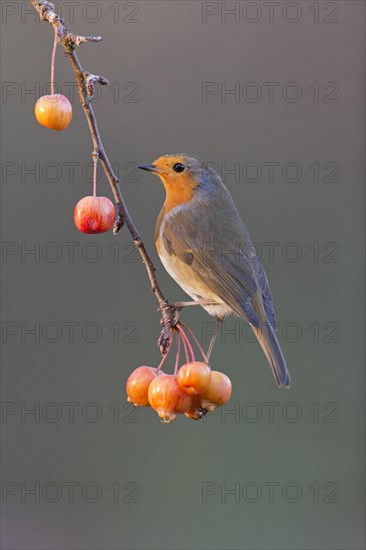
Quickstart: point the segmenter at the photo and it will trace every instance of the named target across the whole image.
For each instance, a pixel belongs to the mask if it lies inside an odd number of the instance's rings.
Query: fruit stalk
[[[176,357],[174,371],[174,375],[177,375],[179,367],[180,352],[181,346],[181,336],[180,332],[178,332],[177,337],[177,342],[176,347],[177,345],[176,353]]]
[[[189,352],[191,357],[191,361],[195,361],[195,357],[193,349],[191,344],[180,323],[179,322],[176,326],[176,327],[181,335],[183,342],[185,342],[189,350]]]
[[[95,152],[95,150],[92,154],[93,162],[93,196],[96,197],[97,178],[97,169],[98,157],[98,153]]]
[[[175,323],[175,308],[171,306],[159,287],[155,273],[155,268],[138,231],[128,211],[119,187],[119,180],[112,167],[100,136],[96,118],[91,103],[95,82],[105,86],[109,82],[102,76],[93,75],[84,70],[75,52],[75,47],[86,42],[100,42],[102,37],[76,35],[69,32],[64,25],[64,20],[56,13],[54,4],[46,0],[28,0],[38,12],[41,20],[50,23],[53,27],[60,43],[64,47],[76,79],[79,99],[87,120],[95,152],[101,163],[112,190],[117,207],[118,215],[113,231],[116,235],[125,223],[139,252],[146,269],[149,278],[151,289],[157,299],[162,317],[162,331],[159,340],[159,346],[163,355],[168,351],[171,344],[171,329]]]
[[[203,349],[194,333],[190,328],[189,326],[182,322],[180,322],[180,325],[186,329],[189,332],[197,346],[200,352],[205,363],[209,364],[209,361]]]
[[[51,95],[54,95],[55,85],[55,60],[58,41],[58,36],[57,27],[55,27],[54,30],[55,35],[54,40],[51,63],[51,72],[50,87],[50,91]]]

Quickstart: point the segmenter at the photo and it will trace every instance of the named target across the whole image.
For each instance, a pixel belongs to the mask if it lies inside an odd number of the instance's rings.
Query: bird
[[[143,164],[137,167],[159,176],[165,188],[165,201],[156,222],[155,241],[158,254],[163,265],[168,273],[193,300],[193,304],[201,305],[208,313],[217,319],[216,329],[207,354],[209,359],[220,326],[224,318],[230,315],[239,317],[251,326],[264,352],[279,387],[289,388],[291,384],[290,377],[282,351],[276,336],[276,318],[272,296],[267,277],[246,227],[226,186],[211,164],[203,161],[198,157],[181,153],[161,156],[151,164]]]

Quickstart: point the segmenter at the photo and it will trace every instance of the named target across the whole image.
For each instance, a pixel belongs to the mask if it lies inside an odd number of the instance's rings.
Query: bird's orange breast
[[[193,199],[196,186],[196,184],[193,180],[191,183],[185,181],[185,185],[170,185],[164,182],[164,186],[166,190],[166,199],[162,209],[158,217],[155,229],[155,240],[156,246],[159,256],[161,256],[160,229],[165,216],[168,215],[171,210],[180,205],[189,202]]]
[[[194,193],[197,186],[195,180],[184,180],[184,185],[164,183],[166,191],[166,199],[164,203],[163,209],[165,214],[168,214],[171,209],[182,204],[189,202],[193,199]]]

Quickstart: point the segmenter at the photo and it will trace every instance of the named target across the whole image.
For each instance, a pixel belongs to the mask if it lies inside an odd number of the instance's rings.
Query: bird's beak
[[[159,169],[153,164],[142,164],[144,165],[139,165],[138,168],[144,170],[158,174],[161,173],[163,173],[163,171]]]

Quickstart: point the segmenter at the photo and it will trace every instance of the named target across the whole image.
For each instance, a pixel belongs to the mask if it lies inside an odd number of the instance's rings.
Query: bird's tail
[[[291,381],[284,357],[275,334],[271,326],[267,323],[258,328],[252,326],[254,332],[266,356],[278,385],[289,388],[291,384]]]

